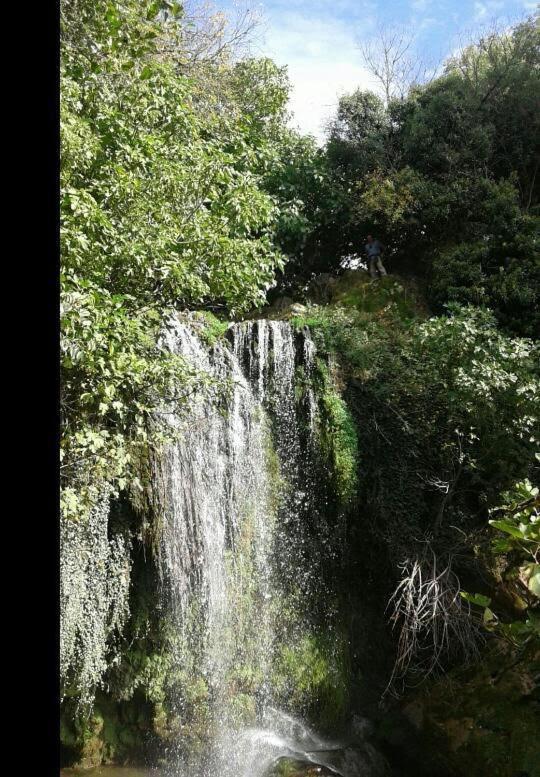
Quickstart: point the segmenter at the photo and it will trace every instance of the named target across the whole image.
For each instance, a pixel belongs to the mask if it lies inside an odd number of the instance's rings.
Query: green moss
[[[229,713],[234,724],[239,727],[254,725],[256,721],[256,704],[254,695],[243,693],[236,693],[231,698],[229,704]]]
[[[308,386],[308,382],[305,370],[302,365],[298,365],[295,370],[294,387],[295,385],[295,397],[297,403],[304,397],[306,390]]]
[[[78,740],[80,744],[79,759],[78,764],[83,768],[90,768],[98,766],[102,763],[103,757],[104,739],[103,741],[104,720],[102,715],[99,710],[95,710],[90,716],[81,718],[75,723],[78,730]]]
[[[264,428],[263,440],[266,472],[268,479],[269,488],[268,493],[268,500],[269,520],[274,520],[277,516],[283,498],[284,482],[282,475],[279,457],[277,453],[269,426],[266,424]]]
[[[357,486],[358,442],[356,428],[350,412],[345,402],[337,392],[328,388],[323,397],[324,406],[327,416],[327,426],[326,433],[329,439],[333,463],[334,473],[338,495],[343,503],[349,502],[355,495]]]
[[[354,375],[362,373],[370,363],[370,353],[373,346],[389,330],[378,321],[372,319],[367,315],[340,305],[333,306],[312,306],[305,317],[294,320],[294,327],[302,327],[307,326],[310,330],[318,350],[320,354],[331,354],[347,372]]]
[[[353,499],[357,488],[358,452],[358,437],[355,423],[348,407],[338,390],[336,373],[335,369],[331,370],[321,358],[317,362],[318,381],[317,394],[320,398],[321,412],[318,428],[318,436],[320,448],[324,459],[330,460],[335,490],[339,501],[343,507]]]
[[[305,313],[300,316],[293,316],[290,321],[297,329],[307,326],[313,329],[324,329],[326,324],[335,317],[339,317],[340,309],[347,316],[353,316],[356,323],[364,326],[376,322],[393,328],[426,318],[430,315],[424,297],[416,282],[408,279],[389,276],[373,282],[366,272],[360,270],[346,272],[333,287],[331,303],[324,305],[309,304]]]
[[[404,338],[415,323],[428,317],[429,313],[419,289],[413,281],[389,276],[373,282],[364,271],[352,271],[345,274],[335,285],[331,303],[326,305],[308,305],[305,314],[291,318],[291,324],[299,330],[305,327],[309,328],[320,353],[332,354],[337,360],[346,375],[363,379],[370,377],[378,352],[388,343],[394,343]]]
[[[317,726],[326,731],[336,730],[343,721],[348,702],[349,674],[349,666],[347,646],[344,636],[338,632],[328,632],[321,630],[303,633],[294,643],[280,645],[277,650],[274,663],[273,678],[273,685],[284,704],[295,710],[303,710]]]
[[[213,346],[219,339],[223,337],[229,326],[230,322],[226,320],[219,319],[216,315],[209,311],[200,311],[195,314],[196,318],[203,323],[200,334],[202,338],[209,346]]]
[[[414,282],[392,276],[387,276],[373,282],[364,271],[353,271],[346,274],[339,279],[334,289],[333,298],[333,304],[337,303],[370,315],[385,313],[390,313],[402,321],[406,321],[424,317],[426,313],[425,304],[419,290]]]

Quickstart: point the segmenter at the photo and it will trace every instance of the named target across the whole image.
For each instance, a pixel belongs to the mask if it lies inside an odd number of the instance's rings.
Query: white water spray
[[[337,747],[319,738],[299,719],[275,708],[271,669],[276,640],[275,620],[282,579],[293,569],[304,587],[309,586],[309,552],[304,519],[314,493],[309,481],[310,448],[317,419],[317,403],[311,382],[315,361],[315,347],[307,332],[298,335],[286,322],[260,321],[235,324],[228,329],[227,339],[210,349],[201,341],[190,324],[174,320],[165,336],[168,348],[186,358],[194,368],[231,383],[227,397],[212,402],[202,396],[194,401],[188,413],[180,416],[164,407],[163,416],[179,433],[178,439],[155,464],[156,510],[162,522],[159,558],[163,586],[168,595],[176,639],[176,660],[180,670],[203,677],[209,692],[208,743],[198,765],[185,768],[185,774],[207,777],[263,777],[283,756],[323,765],[329,773],[354,775],[333,765],[327,754]],[[279,473],[273,472],[271,456],[277,459]],[[297,392],[299,379],[303,381],[302,392]]]

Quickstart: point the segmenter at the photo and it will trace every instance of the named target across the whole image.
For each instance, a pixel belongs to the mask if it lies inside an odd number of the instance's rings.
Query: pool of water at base
[[[64,769],[60,770],[60,777],[166,777],[164,772],[159,770],[139,768],[114,766],[104,766],[91,769]]]
[[[60,772],[60,777],[171,777],[171,771],[164,771],[153,769],[113,766],[105,766],[91,769],[62,769]],[[291,777],[330,777],[331,773],[327,771],[322,767],[316,766],[309,766],[298,764],[298,769],[291,771]]]

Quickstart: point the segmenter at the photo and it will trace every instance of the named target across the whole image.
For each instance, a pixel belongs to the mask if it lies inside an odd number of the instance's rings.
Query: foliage
[[[350,501],[356,493],[358,457],[356,429],[344,400],[334,391],[327,390],[323,400],[325,410],[328,416],[328,428],[327,433],[331,443],[333,458],[333,463],[339,497],[344,502]]]
[[[522,483],[518,483],[513,491],[503,494],[504,505],[491,511],[495,515],[500,513],[507,514],[506,518],[489,520],[490,525],[504,534],[505,536],[494,541],[493,546],[494,551],[498,553],[516,552],[522,557],[531,557],[533,562],[533,570],[527,567],[524,571],[528,589],[538,598],[540,598],[538,556],[540,549],[540,535],[538,503],[538,497],[539,489],[526,480]]]
[[[86,521],[63,521],[61,527],[60,556],[61,586],[60,591],[60,606],[62,614],[60,637],[60,671],[63,683],[62,694],[76,698],[79,708],[88,708],[91,704],[95,691],[116,651],[110,650],[129,616],[129,591],[131,567],[130,555],[132,539],[125,527],[114,532],[109,525],[109,497],[102,497],[101,501],[91,509]]]
[[[277,198],[265,191],[265,176],[283,136],[288,85],[283,71],[268,60],[220,61],[221,79],[213,62],[186,75],[178,52],[168,54],[167,39],[178,41],[183,21],[182,7],[171,3],[67,0],[62,4],[61,205],[62,303],[62,442],[63,510],[69,516],[85,515],[106,484],[117,492],[128,486],[138,488],[137,463],[151,445],[159,444],[163,430],[150,423],[152,407],[168,398],[182,405],[193,390],[203,388],[207,380],[161,346],[158,333],[173,307],[214,307],[240,312],[261,303],[283,261],[276,236]]]
[[[483,651],[481,659],[472,667],[464,667],[460,662],[443,677],[427,684],[414,694],[414,704],[422,705],[423,719],[419,727],[409,729],[414,732],[413,742],[419,744],[419,762],[425,764],[425,754],[434,759],[427,767],[425,775],[444,774],[448,765],[455,774],[480,775],[487,773],[492,777],[503,777],[520,774],[534,775],[537,771],[538,753],[538,717],[536,713],[536,676],[538,664],[538,644],[529,643],[521,649],[515,649],[510,645],[493,640],[491,646]]]
[[[493,608],[491,597],[463,592],[462,597],[482,609],[482,622],[487,629],[508,639],[517,646],[532,638],[540,639],[540,618],[539,614],[540,590],[540,517],[538,487],[533,487],[528,479],[518,483],[509,491],[501,495],[502,504],[490,510],[490,514],[495,517],[489,520],[489,524],[498,534],[491,542],[491,552],[494,559],[503,557],[505,560],[502,578],[506,583],[512,585],[521,604],[522,616],[519,620],[508,620],[497,615]]]
[[[434,303],[438,305],[450,298],[458,302],[479,305],[486,304],[492,307],[501,323],[505,328],[525,336],[537,337],[540,332],[540,258],[537,247],[538,218],[524,216],[516,221],[515,227],[499,235],[486,235],[483,239],[473,243],[462,243],[439,253],[433,261],[431,296]]]
[[[337,387],[338,380],[335,367],[329,369],[323,361],[319,359],[318,370],[322,385],[317,392],[321,399],[322,415],[317,428],[320,448],[327,456],[331,463],[337,501],[342,506],[348,505],[356,495],[358,462],[358,444],[357,431],[353,420],[346,403],[340,394]]]
[[[202,321],[203,326],[201,330],[201,337],[207,342],[209,346],[213,346],[226,332],[230,324],[228,321],[223,321],[210,311],[201,311],[199,315]],[[195,315],[193,320],[197,320],[198,316]]]
[[[205,383],[183,360],[168,353],[157,339],[158,321],[154,310],[130,312],[130,299],[123,295],[114,295],[87,281],[65,276],[62,303],[62,389],[63,437],[61,442],[62,506],[66,517],[75,518],[85,514],[107,485],[112,485],[114,492],[127,487],[142,488],[137,475],[138,460],[151,440],[147,419],[157,402],[166,397],[184,404],[195,386],[202,388]]]
[[[439,503],[429,522],[432,532],[447,524],[474,523],[474,508],[466,494],[473,486],[477,505],[492,503],[498,490],[511,482],[517,473],[529,471],[537,441],[537,406],[539,386],[537,363],[538,347],[525,340],[510,340],[498,332],[492,317],[480,310],[455,308],[449,318],[431,319],[413,329],[392,367],[384,360],[365,387],[382,411],[375,437],[388,437],[391,428],[398,430],[408,455],[414,458],[407,466],[401,454],[396,452],[414,490],[418,489],[432,509]],[[397,377],[384,380],[388,387],[375,385],[385,370]],[[385,406],[397,420],[397,427],[389,419]]]
[[[310,211],[312,207],[316,208],[320,207],[320,199],[317,184],[323,178],[320,172],[318,180],[316,170],[318,152],[313,141],[309,138],[298,138],[289,132],[289,137],[285,139],[284,147],[280,150],[266,176],[266,184],[271,191],[280,196],[281,204],[278,225],[278,240],[288,254],[295,256],[301,254],[312,227]],[[300,189],[304,190],[304,199],[299,199]]]
[[[403,341],[411,324],[425,316],[418,290],[413,284],[387,276],[375,284],[370,281],[369,276],[361,271],[354,271],[346,274],[336,284],[333,291],[333,302],[329,305],[307,305],[305,313],[292,319],[296,327],[308,326],[319,349],[337,356],[339,367],[347,377],[366,377],[372,373],[373,366],[388,348]]]
[[[335,190],[332,228],[322,233],[323,270],[336,270],[343,256],[361,250],[366,234],[372,232],[386,245],[389,269],[427,279],[430,299],[438,313],[449,300],[492,308],[500,323],[513,334],[536,337],[540,331],[538,228],[538,98],[540,91],[538,60],[539,29],[536,15],[511,30],[485,36],[448,61],[441,76],[424,85],[412,87],[403,99],[390,100],[386,107],[373,93],[357,91],[341,98],[334,120],[330,123],[326,151],[330,175]]]
[[[458,74],[464,85],[470,104],[470,119],[479,118],[479,126],[475,131],[484,133],[488,162],[495,178],[508,178],[515,174],[522,205],[528,211],[538,200],[538,183],[536,179],[538,168],[539,118],[536,106],[540,88],[538,73],[538,56],[540,36],[537,12],[527,20],[515,26],[512,30],[499,34],[493,33],[481,37],[477,44],[466,48],[459,57],[451,59],[446,66],[450,75]],[[478,170],[482,158],[470,158]]]
[[[479,308],[451,306],[447,316],[425,320],[401,316],[396,309],[357,310],[354,293],[348,301],[321,308],[309,308],[303,323],[308,323],[319,346],[332,352],[349,380],[345,396],[356,425],[359,451],[358,498],[362,523],[350,528],[363,548],[367,534],[385,541],[396,579],[394,622],[400,636],[398,659],[391,682],[406,680],[418,672],[440,670],[451,655],[472,658],[480,635],[460,594],[460,574],[475,565],[471,536],[487,524],[489,508],[497,504],[500,492],[521,478],[532,476],[538,444],[538,396],[540,389],[538,346],[526,339],[510,339],[498,330],[493,316]],[[392,291],[376,283],[378,294]]]
[[[144,459],[167,438],[152,412],[162,402],[184,408],[193,393],[217,390],[207,377],[165,348],[161,334],[178,309],[195,309],[209,348],[227,329],[227,319],[261,305],[279,276],[280,288],[302,288],[314,271],[338,269],[343,255],[361,246],[368,231],[386,243],[390,267],[423,279],[437,317],[427,319],[414,284],[387,276],[376,285],[345,274],[335,287],[333,306],[309,306],[297,326],[309,326],[320,350],[328,352],[333,370],[321,369],[321,444],[333,470],[336,505],[348,507],[349,533],[364,550],[367,535],[386,545],[394,569],[395,621],[402,629],[400,673],[442,665],[456,644],[461,656],[474,651],[467,608],[481,607],[485,625],[517,643],[538,632],[538,497],[533,482],[538,441],[539,350],[531,340],[540,330],[540,260],[538,254],[538,26],[535,17],[503,34],[486,37],[448,62],[442,76],[385,105],[372,93],[359,91],[341,98],[325,150],[286,127],[287,74],[268,59],[234,59],[219,40],[200,39],[180,3],[163,0],[62,0],[61,191],[62,632],[63,693],[73,702],[89,703],[104,677],[122,704],[143,693],[163,731],[175,726],[164,711],[168,697],[183,698],[194,722],[192,736],[201,739],[208,725],[207,682],[190,665],[170,673],[161,631],[147,638],[151,618],[138,601],[129,626],[131,642],[120,667],[113,661],[118,636],[128,622],[133,533],[110,523],[109,500],[126,491],[143,491]],[[282,699],[300,707],[317,706],[322,723],[334,721],[346,709],[348,670],[345,638],[307,629],[294,644],[277,645],[274,667]],[[490,517],[495,537],[491,556],[524,602],[521,620],[507,618],[485,594],[460,594],[458,571],[476,565],[470,535],[484,530]],[[251,695],[262,680],[246,658],[231,675],[240,720],[249,721],[254,713]],[[83,729],[89,743],[105,720],[100,714]],[[313,567],[312,571],[323,589],[327,571]]]
[[[460,513],[472,520],[477,507],[455,504],[460,493],[468,494],[470,483],[474,483],[477,505],[493,503],[501,488],[515,481],[515,473],[528,471],[537,442],[537,405],[539,386],[537,363],[538,347],[527,340],[509,339],[497,330],[493,317],[479,309],[453,307],[448,317],[434,318],[413,325],[395,315],[384,318],[362,315],[339,305],[328,309],[316,308],[302,320],[311,326],[319,343],[338,355],[357,388],[350,396],[360,437],[359,451],[370,450],[361,476],[373,496],[379,530],[395,521],[408,525],[413,533],[421,527],[428,531],[447,522],[459,521]],[[452,510],[452,521],[445,517],[445,510]],[[425,515],[418,524],[412,516]],[[381,469],[376,461],[386,462]]]
[[[301,286],[309,274],[324,268],[329,259],[326,253],[339,237],[335,233],[336,218],[345,205],[344,193],[335,179],[325,151],[317,147],[314,138],[300,136],[289,130],[281,132],[279,144],[275,146],[275,155],[265,177],[265,188],[279,200],[276,240],[287,257],[287,272],[280,280],[280,289],[293,285],[296,279]]]
[[[327,152],[330,160],[343,169],[353,168],[356,173],[367,173],[378,167],[385,160],[387,135],[389,128],[389,118],[385,110],[383,102],[373,93],[358,90],[352,94],[344,96],[340,99],[336,115],[329,127],[329,138]]]

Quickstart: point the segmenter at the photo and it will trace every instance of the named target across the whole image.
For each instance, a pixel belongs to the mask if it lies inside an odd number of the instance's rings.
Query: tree
[[[199,2],[190,1],[182,3],[182,23],[176,26],[177,36],[163,37],[161,43],[169,58],[177,53],[182,53],[185,72],[192,72],[199,66],[227,64],[244,58],[249,55],[251,45],[261,23],[260,12],[247,4],[236,4],[226,13],[210,0],[203,0]]]
[[[446,68],[447,72],[458,72],[472,95],[473,100],[472,111],[481,122],[492,126],[491,145],[491,167],[496,176],[508,176],[515,173],[522,206],[527,212],[538,200],[538,162],[540,155],[540,121],[538,106],[540,98],[539,53],[540,47],[540,29],[537,13],[510,31],[492,32],[481,37],[477,43],[463,47],[460,53],[448,62]]]
[[[328,134],[327,153],[332,163],[357,175],[362,175],[380,166],[386,160],[386,143],[388,139],[390,128],[388,117],[382,100],[372,92],[358,90],[351,94],[342,96],[339,101],[336,115],[327,127]]]
[[[390,249],[390,267],[427,279],[432,303],[439,312],[447,301],[472,302],[490,307],[504,326],[514,333],[537,336],[539,330],[538,273],[540,261],[535,233],[538,228],[539,101],[540,97],[538,20],[536,15],[510,29],[485,35],[449,60],[438,78],[410,86],[406,95],[393,100],[392,93],[401,94],[395,82],[412,47],[410,36],[384,30],[387,41],[378,48],[382,63],[374,65],[386,88],[387,105],[373,94],[359,91],[342,97],[330,126],[325,154],[343,195],[342,206],[335,213],[335,231],[344,237],[343,243],[354,242],[359,234],[377,232]],[[329,242],[327,254],[343,247]]]
[[[179,72],[177,57],[167,60],[160,45],[165,7],[170,13],[168,23],[182,28],[183,9],[173,3],[66,0],[62,7],[61,204],[62,318],[62,465],[63,505],[69,517],[84,515],[106,485],[117,492],[137,482],[137,461],[162,434],[150,420],[155,403],[167,397],[181,407],[195,388],[203,389],[205,381],[183,360],[168,353],[158,342],[159,331],[172,309],[211,307],[238,312],[261,304],[284,258],[276,242],[277,199],[265,190],[263,179],[284,125],[288,85],[282,71],[268,61],[248,60],[224,66],[227,102],[214,93],[201,100],[201,81]]]
[[[425,79],[427,67],[414,51],[415,36],[408,28],[389,25],[379,22],[375,31],[359,43],[359,48],[365,63],[368,69],[382,87],[386,106],[394,99],[403,99],[412,86],[419,83]]]

